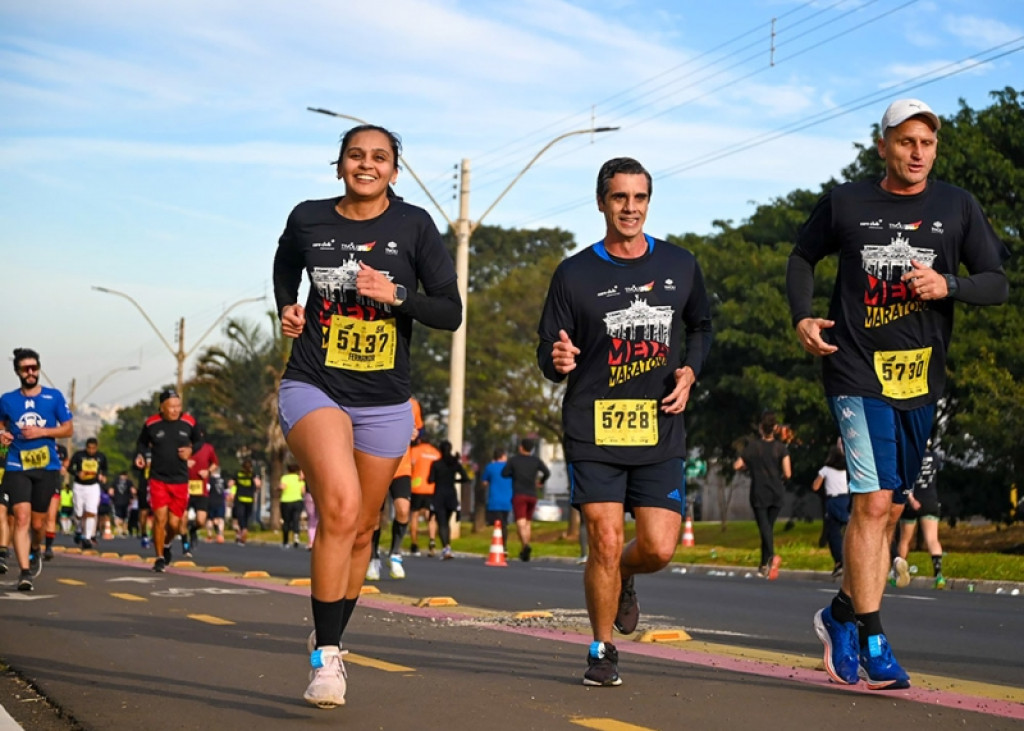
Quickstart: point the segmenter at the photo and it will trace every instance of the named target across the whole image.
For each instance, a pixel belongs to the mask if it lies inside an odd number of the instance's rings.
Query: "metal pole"
[[[186,356],[185,348],[184,344],[185,340],[185,318],[183,317],[179,320],[178,349],[176,354],[177,368],[177,392],[184,403],[184,368]]]
[[[454,226],[457,240],[456,257],[456,267],[459,293],[463,303],[464,313],[460,327],[453,333],[450,363],[450,380],[448,426],[448,438],[455,454],[461,455],[463,446],[466,348],[467,343],[469,250],[472,223],[469,218],[470,180],[470,159],[462,159],[461,164],[461,172],[459,217]]]

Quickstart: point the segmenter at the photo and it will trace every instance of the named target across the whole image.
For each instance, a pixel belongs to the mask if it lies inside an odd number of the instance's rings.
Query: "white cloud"
[[[996,19],[986,18],[970,15],[953,15],[945,17],[944,28],[966,46],[981,49],[987,48],[1008,42],[1022,35],[1022,30]]]

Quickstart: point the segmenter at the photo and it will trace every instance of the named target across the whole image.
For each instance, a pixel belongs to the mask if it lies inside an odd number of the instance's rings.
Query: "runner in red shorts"
[[[200,441],[200,433],[195,419],[190,414],[182,413],[182,403],[178,394],[171,388],[160,393],[160,411],[146,420],[137,443],[136,466],[142,470],[146,464],[144,455],[149,449],[152,455],[149,479],[149,502],[154,518],[154,545],[157,555],[153,570],[162,573],[171,560],[171,543],[179,531],[188,503],[188,461],[192,454],[194,445]]]

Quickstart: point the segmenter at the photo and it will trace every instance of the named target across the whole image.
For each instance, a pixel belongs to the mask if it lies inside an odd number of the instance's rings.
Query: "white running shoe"
[[[398,555],[390,555],[390,577],[393,579],[403,579],[407,577],[404,569],[402,556]]]
[[[366,571],[365,578],[368,581],[380,581],[380,571],[381,567],[379,559],[374,558],[370,560]]]
[[[314,650],[309,657],[313,669],[310,673],[310,682],[303,696],[306,701],[320,708],[328,709],[345,704],[346,682],[347,675],[342,658],[347,651],[342,650],[340,646],[326,646]]]
[[[898,588],[904,588],[908,586],[911,580],[908,563],[904,558],[898,556],[894,558],[890,574],[890,583]]]

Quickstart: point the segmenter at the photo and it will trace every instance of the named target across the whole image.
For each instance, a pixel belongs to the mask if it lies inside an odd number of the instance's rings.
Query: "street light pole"
[[[487,216],[541,156],[554,145],[565,138],[582,134],[593,134],[615,131],[620,128],[604,126],[572,131],[557,136],[542,147],[503,190],[478,219],[474,222],[470,219],[469,208],[470,186],[470,160],[466,159],[461,160],[460,177],[459,218],[453,221],[418,177],[402,158],[401,161],[456,235],[456,253],[455,262],[460,296],[465,308],[468,302],[469,247],[471,236]],[[464,311],[461,326],[453,333],[450,367],[450,377],[448,427],[448,438],[455,454],[461,454],[463,445],[466,353],[467,335],[467,317]],[[306,107],[310,111],[366,124],[365,120],[352,116],[320,108]]]
[[[184,365],[187,358],[214,329],[232,310],[241,305],[264,300],[264,297],[245,298],[234,303],[227,308],[199,338],[189,350],[185,350],[185,317],[180,318],[178,333],[178,349],[173,348],[139,303],[129,295],[123,292],[99,286],[92,286],[93,290],[118,296],[128,300],[141,314],[171,354],[176,358],[176,382],[178,395],[183,398],[184,392]]]
[[[124,366],[114,368],[101,377],[86,393],[82,398],[83,402],[93,393],[109,378],[118,372],[134,370],[139,370],[140,366],[136,365]],[[76,394],[76,379],[72,378],[70,385],[69,402],[69,410],[74,418],[77,407]],[[65,445],[70,456],[72,438],[68,436]]]

